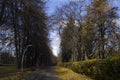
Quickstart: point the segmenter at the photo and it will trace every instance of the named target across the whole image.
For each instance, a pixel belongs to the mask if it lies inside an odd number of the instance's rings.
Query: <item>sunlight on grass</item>
[[[30,73],[32,72],[30,71],[26,71],[22,74],[20,71],[20,70],[17,69],[15,65],[0,65],[0,80],[18,80],[24,76],[25,76]],[[22,75],[23,75],[23,76],[22,77]]]
[[[18,80],[27,75],[31,73],[31,71],[27,71],[23,73],[23,74],[19,72],[16,73],[12,75],[1,78],[0,79],[1,80]]]
[[[55,69],[58,74],[59,77],[63,80],[93,80],[88,77],[84,75],[78,74],[69,69],[61,67],[56,67],[56,69]]]

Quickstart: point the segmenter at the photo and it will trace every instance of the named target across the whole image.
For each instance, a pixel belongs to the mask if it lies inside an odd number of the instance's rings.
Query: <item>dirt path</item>
[[[54,67],[50,67],[48,68],[43,69],[40,71],[34,72],[25,77],[26,78],[20,79],[23,80],[62,80],[57,77],[57,73],[54,71]]]
[[[39,71],[32,72],[32,73],[22,79],[19,80],[93,80],[88,77],[84,75],[80,74],[78,74],[69,69],[61,67],[48,67],[50,68],[45,68]]]

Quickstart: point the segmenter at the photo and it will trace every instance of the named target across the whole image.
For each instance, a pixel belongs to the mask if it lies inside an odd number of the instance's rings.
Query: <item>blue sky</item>
[[[60,40],[59,33],[58,35],[56,31],[51,31],[50,34],[50,39],[52,40],[51,43],[52,50],[55,56],[56,55],[57,56],[60,50],[59,46],[60,44]],[[53,12],[54,14],[54,12],[57,6],[58,7],[59,7],[65,3],[69,1],[67,0],[49,0],[46,5],[47,7],[47,8],[46,12],[48,16],[52,14]]]
[[[69,1],[70,0],[49,0],[46,5],[47,7],[47,11],[48,15],[51,15],[53,13],[56,8],[56,7],[60,6],[65,3]]]

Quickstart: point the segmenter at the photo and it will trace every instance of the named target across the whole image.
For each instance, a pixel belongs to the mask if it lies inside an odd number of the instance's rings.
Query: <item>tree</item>
[[[74,34],[75,32],[75,25],[73,24],[75,24],[73,19],[74,18],[70,17],[68,22],[67,23],[67,24],[64,29],[62,34],[61,45],[62,57],[62,61],[68,62],[69,61],[76,61],[77,59],[77,55],[76,52],[77,54],[76,49],[76,43],[74,42],[76,42]]]
[[[7,52],[2,52],[1,50],[0,55],[0,59],[1,57],[0,63],[3,64],[15,64],[15,57],[11,54]]]
[[[114,22],[112,21],[117,18],[116,11],[115,13],[115,8],[113,8],[110,6],[109,5],[107,0],[93,0],[92,4],[91,5],[90,7],[89,5],[87,12],[88,12],[88,16],[87,17],[89,21],[91,21],[93,27],[95,31],[95,41],[94,41],[95,43],[94,48],[96,49],[96,53],[97,53],[99,58],[105,58],[106,49],[108,46],[108,45],[112,46],[116,43],[112,44],[110,40],[109,42],[110,38],[110,35],[114,35],[116,33],[114,33],[116,28],[117,28]],[[114,37],[116,36],[112,36],[112,38]],[[87,28],[89,28],[88,26]],[[92,19],[89,19],[90,18]]]
[[[62,60],[67,62],[70,61],[74,61],[81,60],[81,56],[83,53],[81,51],[82,47],[81,49],[81,42],[80,42],[82,34],[81,35],[82,30],[82,27],[84,19],[84,15],[81,14],[84,12],[85,1],[79,1],[78,3],[76,2],[71,2],[62,6],[63,7],[57,8],[57,11],[54,11],[58,13],[54,13],[57,15],[53,15],[52,18],[53,24],[56,24],[60,27],[56,27],[58,28],[58,31],[61,37],[61,55],[62,57],[60,58],[64,58]]]
[[[119,37],[120,30],[118,26],[116,25],[115,20],[116,20],[118,16],[116,12],[117,8],[115,7],[110,6],[108,1],[106,0],[91,0],[91,3],[86,5],[85,6],[85,1],[75,2],[70,2],[66,4],[59,8],[57,8],[56,15],[54,15],[52,16],[53,20],[53,23],[57,25],[58,31],[60,33],[61,39],[61,50],[60,55],[62,59],[63,62],[73,61],[77,61],[89,59],[94,58],[100,58],[102,59],[113,53],[114,53],[118,52],[119,40],[118,35]]]
[[[44,10],[45,6],[45,1],[41,0],[2,0],[0,6],[0,12],[1,10],[0,17],[0,26],[4,24],[5,25],[14,33],[14,40],[15,54],[17,62],[17,67],[20,68],[21,66],[21,61],[23,53],[25,49],[28,45],[32,45],[33,46],[29,47],[24,58],[24,67],[26,67],[28,68],[32,66],[40,65],[44,65],[46,63],[45,60],[47,57],[48,59],[46,61],[49,63],[53,62],[52,61],[50,55],[52,56],[52,53],[49,45],[48,32],[48,26],[46,24],[47,17]]]

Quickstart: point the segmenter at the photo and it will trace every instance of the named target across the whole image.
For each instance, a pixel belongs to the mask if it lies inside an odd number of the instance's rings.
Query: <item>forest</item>
[[[64,2],[64,4],[60,4],[60,6],[56,6],[54,11],[51,15],[47,12],[48,4],[49,0],[0,0],[0,76],[0,80],[8,80],[1,78],[2,76],[6,76],[12,72],[13,73],[20,72],[20,68],[22,70],[20,74],[23,78],[23,73],[28,73],[23,70],[24,69],[27,71],[37,71],[38,67],[41,72],[38,76],[42,76],[44,72],[41,70],[45,70],[44,79],[35,78],[36,74],[34,79],[30,79],[31,75],[27,78],[21,80],[58,80],[60,79],[48,77],[47,73],[49,72],[52,75],[54,75],[53,70],[58,73],[62,70],[73,70],[69,71],[75,75],[79,74],[80,75],[86,75],[85,79],[82,79],[82,77],[77,78],[72,77],[68,79],[62,76],[60,80],[94,80],[120,80],[120,73],[119,75],[120,69],[120,5],[119,7],[120,0],[115,0],[117,1],[111,0],[72,0]],[[50,33],[53,31],[57,32],[60,43],[60,45],[56,45],[59,47],[59,51],[58,56],[55,56],[53,50],[50,37]],[[9,66],[15,67],[16,70],[7,72],[1,69],[6,68],[10,69]],[[9,79],[12,80],[18,80],[20,79]],[[92,79],[87,79],[90,77]]]
[[[83,1],[77,2],[71,2],[68,4],[63,5],[62,7],[58,8],[53,19],[56,19],[52,22],[58,24],[59,24],[58,30],[60,34],[61,40],[61,50],[60,55],[63,62],[76,61],[80,61],[84,60],[97,58],[98,59],[103,59],[110,55],[119,53],[120,48],[119,41],[120,33],[119,20],[118,22],[119,18],[118,7],[113,7],[115,6],[110,5],[110,2],[106,0],[92,0],[91,4],[88,5],[84,0]]]
[[[47,36],[48,36],[48,27],[46,24],[47,17],[44,11],[44,6],[45,2],[40,0],[34,0],[36,1],[30,0],[1,0],[0,3],[0,18],[1,38],[0,43],[1,41],[1,56],[2,54],[2,53],[6,53],[15,52],[14,56],[12,57],[15,57],[18,68],[20,68],[22,56],[25,49],[28,45],[33,45],[30,47],[28,47],[28,49],[26,52],[25,58],[24,61],[24,65],[25,67],[29,67],[39,65],[43,65],[43,63],[49,64],[52,58],[50,57],[53,57],[52,52],[49,46],[49,40]],[[47,60],[42,60],[45,58],[47,58]],[[42,54],[42,58],[41,56]],[[4,48],[5,47],[7,48]],[[6,58],[7,60],[7,57]]]

